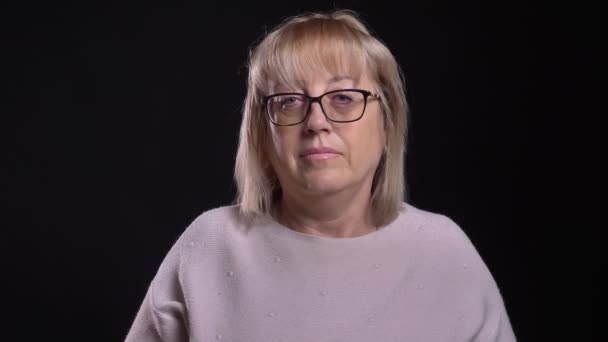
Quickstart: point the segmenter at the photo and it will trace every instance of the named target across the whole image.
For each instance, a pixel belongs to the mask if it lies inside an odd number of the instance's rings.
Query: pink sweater
[[[269,216],[263,217],[248,229],[240,221],[237,206],[220,207],[203,213],[188,227],[168,253],[151,283],[126,339],[127,342],[145,341],[302,342],[343,341],[347,342],[396,341],[516,341],[499,289],[489,270],[468,238],[458,225],[445,216],[424,211],[404,203],[403,210],[395,221],[375,232],[354,238],[328,238],[299,233],[281,225]]]

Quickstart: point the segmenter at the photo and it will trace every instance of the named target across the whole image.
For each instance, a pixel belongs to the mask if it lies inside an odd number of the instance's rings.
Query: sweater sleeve
[[[472,242],[463,230],[452,220],[448,218],[449,228],[455,241],[455,245],[459,247],[460,252],[455,255],[454,260],[467,263],[472,272],[467,281],[474,281],[471,288],[475,290],[480,296],[479,301],[480,304],[478,313],[480,318],[480,324],[470,340],[473,342],[515,342],[516,338],[506,308],[502,294],[499,287],[490,270],[475,247]]]
[[[165,257],[150,285],[124,342],[177,342],[188,341],[188,332],[186,307],[182,290],[179,279],[181,237]]]
[[[491,282],[492,286],[487,294],[488,297],[485,300],[485,309],[486,313],[483,325],[472,341],[475,342],[515,342],[516,340],[502,297],[494,282]]]

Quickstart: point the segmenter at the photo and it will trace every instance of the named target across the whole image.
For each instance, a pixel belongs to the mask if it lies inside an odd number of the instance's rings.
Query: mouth
[[[307,160],[326,160],[336,158],[341,155],[340,154],[335,152],[319,152],[315,153],[311,153],[302,155],[301,158]]]
[[[301,158],[308,161],[319,161],[333,159],[338,157],[342,154],[330,147],[320,146],[322,147],[315,147],[307,149],[300,155]]]

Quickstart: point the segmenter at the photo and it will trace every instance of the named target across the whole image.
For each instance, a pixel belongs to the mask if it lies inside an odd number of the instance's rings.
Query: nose
[[[330,132],[332,129],[332,125],[323,112],[320,103],[316,102],[311,104],[310,108],[310,112],[305,123],[307,133],[314,133],[322,131]]]

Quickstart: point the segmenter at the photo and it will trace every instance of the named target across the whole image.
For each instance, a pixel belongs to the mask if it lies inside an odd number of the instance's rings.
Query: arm
[[[512,326],[500,293],[494,282],[492,282],[493,286],[491,286],[485,301],[485,308],[486,314],[483,324],[480,329],[474,337],[472,341],[475,342],[486,342],[490,341],[495,342],[515,342],[516,340]]]
[[[188,334],[185,303],[179,280],[180,250],[180,241],[178,241],[169,252],[163,261],[156,275],[152,281],[126,338],[125,342],[177,342],[188,341]]]
[[[469,271],[465,278],[461,278],[462,272],[455,273],[453,278],[465,281],[462,285],[467,291],[471,297],[472,302],[478,303],[469,313],[480,319],[472,333],[470,341],[475,342],[515,342],[516,338],[499,288],[491,272],[466,234],[454,221],[448,220],[448,226],[454,241],[454,246],[458,246],[452,260],[458,264],[449,269],[458,269],[463,263],[467,263]]]

